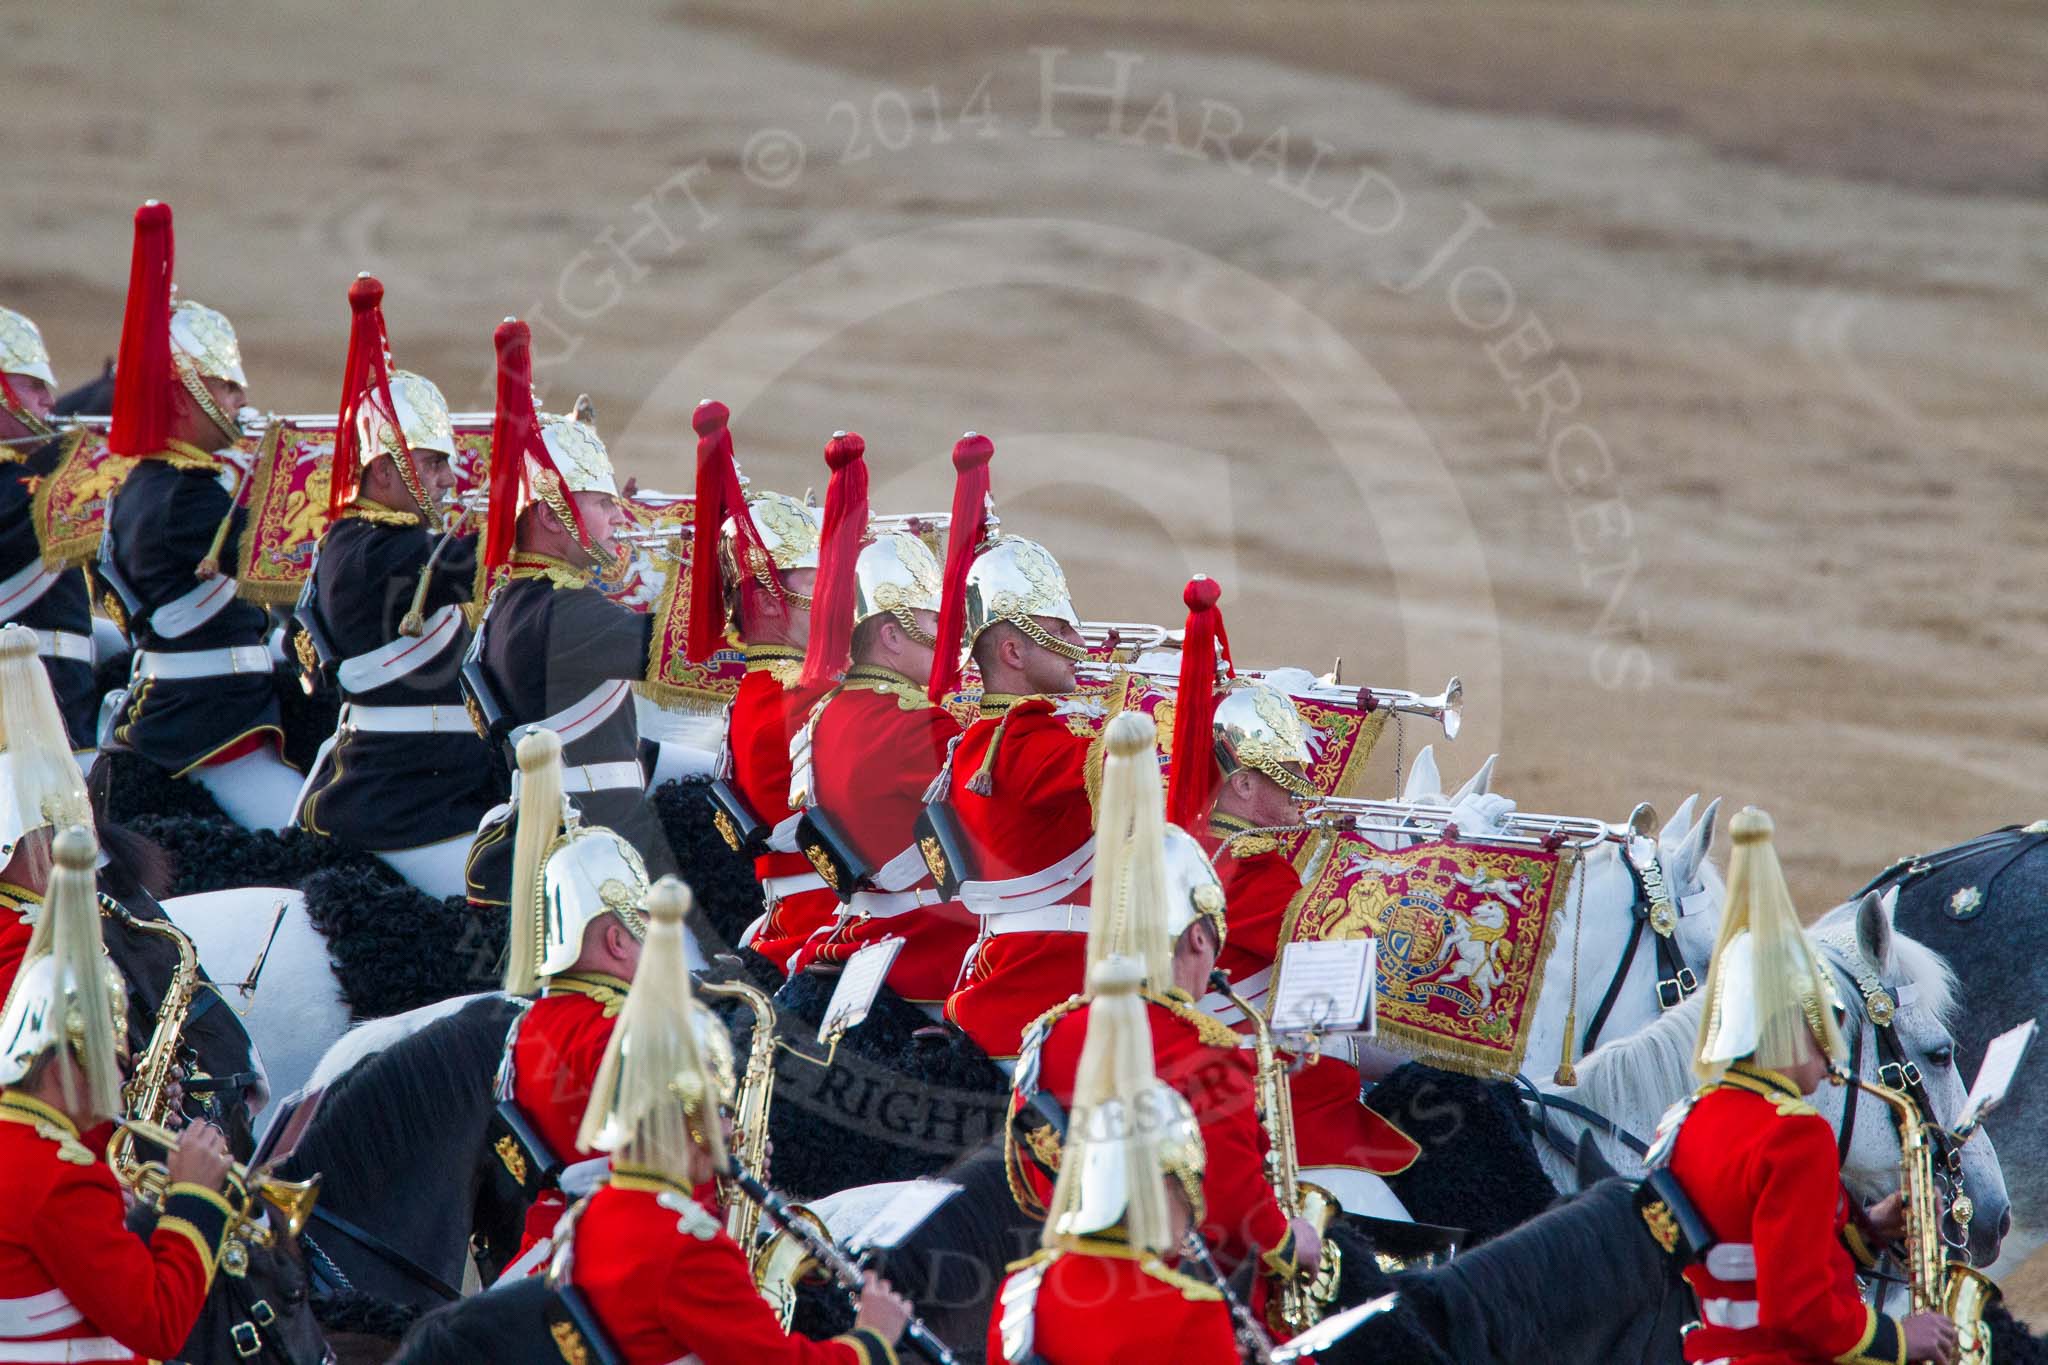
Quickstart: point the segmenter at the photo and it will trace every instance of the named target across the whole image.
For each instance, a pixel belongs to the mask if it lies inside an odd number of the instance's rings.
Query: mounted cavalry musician
[[[1094,1004],[1072,1021],[1085,1030],[1073,1083],[1072,1114],[1042,1237],[1042,1251],[1015,1265],[1001,1287],[990,1325],[986,1359],[1006,1365],[1110,1365],[1163,1358],[1209,1365],[1227,1365],[1241,1359],[1231,1314],[1218,1288],[1171,1265],[1189,1226],[1203,1218],[1205,1172],[1204,1136],[1182,1095],[1154,1074],[1156,1010],[1139,994],[1145,968],[1131,958],[1115,955],[1098,964],[1087,981]]]
[[[1685,1276],[1701,1302],[1703,1324],[1684,1338],[1686,1360],[1741,1362],[1745,1365],[1950,1361],[1958,1337],[1953,1323],[1936,1313],[1917,1313],[1903,1321],[1877,1312],[1861,1300],[1855,1270],[1873,1263],[1871,1248],[1900,1238],[1905,1222],[1896,1196],[1863,1211],[1841,1184],[1835,1131],[1806,1100],[1846,1057],[1830,972],[1802,932],[1772,842],[1773,822],[1753,806],[1735,816],[1722,932],[1711,963],[1695,1065],[1706,1087],[1667,1116],[1648,1161],[1674,1177],[1692,1216],[1676,1222],[1702,1224]]]
[[[440,897],[464,895],[464,868],[479,820],[496,802],[495,760],[469,720],[460,688],[459,665],[470,635],[461,609],[475,590],[476,536],[440,531],[441,509],[454,487],[455,437],[444,397],[429,380],[390,366],[380,282],[364,274],[349,288],[352,328],[330,482],[328,520],[297,615],[306,639],[335,674],[345,698],[337,729],[309,775],[295,819],[303,828],[372,850],[422,890]]]
[[[1303,889],[1299,874],[1270,830],[1299,824],[1298,802],[1317,795],[1308,775],[1311,758],[1304,722],[1288,693],[1265,681],[1228,676],[1218,683],[1219,648],[1225,672],[1233,675],[1215,581],[1199,574],[1183,590],[1188,610],[1175,708],[1168,818],[1183,829],[1202,830],[1228,909],[1228,938],[1216,963],[1246,1003],[1267,1012],[1285,914]],[[1360,1101],[1363,1069],[1377,1080],[1401,1060],[1366,1046],[1358,1057],[1322,1056],[1289,1074],[1299,1162],[1353,1214],[1406,1220],[1407,1213],[1383,1179],[1406,1170],[1419,1156],[1418,1144]],[[1221,1014],[1243,1032],[1253,1026],[1233,1007]]]
[[[953,749],[928,815],[940,859],[959,882],[958,899],[981,920],[981,934],[945,1014],[995,1060],[1016,1058],[1026,1024],[1084,983],[1090,871],[1094,861],[1093,802],[1087,774],[1089,727],[1068,723],[1089,705],[1076,697],[1075,667],[1087,655],[1064,574],[1050,552],[1034,541],[1004,535],[985,540],[986,461],[961,469],[956,494],[931,694],[941,698],[957,684],[963,660],[946,642],[960,640],[980,671],[980,715]]]
[[[646,926],[640,908],[650,888],[644,864],[632,845],[609,829],[583,823],[562,793],[561,742],[551,731],[537,730],[521,740],[518,751],[523,789],[517,815],[504,991],[535,1000],[512,1028],[497,1081],[498,1117],[505,1131],[493,1139],[506,1168],[535,1201],[529,1211],[522,1253],[546,1238],[566,1204],[560,1185],[580,1183],[568,1168],[588,1162],[581,1179],[601,1172],[603,1159],[578,1143],[579,1127],[603,1056],[639,963]],[[509,1136],[515,1147],[509,1154],[502,1139]]]
[[[757,1289],[746,1256],[716,1215],[691,1195],[710,1184],[726,1159],[725,1114],[736,1102],[737,1083],[729,1037],[718,1018],[694,1000],[684,959],[682,921],[689,894],[680,883],[665,878],[648,898],[649,929],[639,974],[607,1046],[579,1135],[580,1145],[611,1154],[612,1178],[563,1222],[553,1276],[574,1287],[627,1365],[658,1365],[684,1358],[755,1365],[892,1365],[909,1308],[883,1281],[870,1279],[852,1333],[821,1344],[787,1334]]]
[[[906,1000],[938,1007],[950,992],[975,935],[973,916],[939,894],[917,845],[916,827],[926,794],[961,726],[949,710],[926,696],[941,592],[941,568],[921,539],[903,531],[868,535],[867,471],[859,435],[839,432],[826,448],[831,477],[802,687],[824,684],[831,689],[812,707],[791,749],[790,805],[805,812],[797,837],[846,906],[836,926],[814,933],[796,956],[793,968],[839,965],[862,947],[890,936],[904,940],[886,982]],[[960,445],[987,444],[986,437],[968,437]]]
[[[790,805],[792,739],[833,680],[803,681],[821,526],[815,511],[786,494],[742,492],[725,405],[708,399],[692,415],[698,442],[687,656],[703,663],[735,636],[745,656],[746,672],[729,710],[724,782],[713,788],[720,827],[735,850],[751,854],[767,908],[743,940],[782,969],[812,934],[836,922],[840,902],[795,842],[799,815]]]
[[[581,420],[536,414],[533,403],[530,331],[525,323],[509,319],[495,331],[499,368],[488,517],[482,571],[489,602],[465,663],[465,683],[493,738],[505,744],[508,763],[519,739],[537,729],[554,730],[564,747],[563,789],[585,822],[615,830],[657,871],[671,865],[668,848],[646,792],[631,685],[648,675],[653,618],[612,601],[597,587],[597,578],[620,554],[614,537],[625,516],[607,451],[595,432]],[[466,892],[473,903],[505,904],[509,899],[513,807],[506,804],[487,814],[471,850]]]
[[[1207,1151],[1207,1208],[1195,1207],[1196,1222],[1226,1272],[1255,1257],[1274,1275],[1314,1269],[1320,1257],[1319,1230],[1305,1219],[1289,1220],[1265,1174],[1266,1137],[1257,1118],[1253,1067],[1233,1032],[1195,1006],[1226,936],[1223,892],[1194,838],[1164,822],[1154,725],[1142,714],[1127,711],[1108,724],[1089,920],[1085,937],[1086,981],[1112,957],[1140,967],[1150,1073],[1187,1100]],[[1047,1208],[1053,1181],[1074,1158],[1062,1144],[1059,1118],[1075,1108],[1084,1078],[1083,1057],[1098,996],[1076,993],[1038,1018],[1026,1029],[1014,1079],[1012,1124],[1006,1154],[1014,1191],[1027,1214]]]
[[[53,473],[66,444],[50,425],[56,382],[47,349],[35,323],[20,313],[0,307],[0,623],[32,627],[63,714],[71,748],[86,765],[95,746],[98,702],[93,684],[94,653],[89,595],[83,572],[75,569],[49,569],[43,564],[31,508],[36,484]]]
[[[247,520],[248,467],[236,446],[246,381],[235,333],[224,316],[190,300],[173,301],[174,230],[169,206],[152,201],[136,211],[134,251],[116,375],[109,449],[139,459],[111,500],[97,569],[125,613],[124,627],[136,647],[128,689],[117,697],[101,747],[129,748],[172,774],[199,782],[244,827],[276,829],[288,824],[301,779],[278,755],[282,739],[266,610],[237,598],[237,581],[227,570]]]
[[[76,825],[90,831],[94,821],[85,785],[68,747],[52,687],[39,658],[37,634],[22,625],[0,627],[0,997],[4,997],[22,963],[46,899],[51,873],[51,841],[58,830]]]
[[[221,1188],[231,1177],[226,1141],[210,1124],[188,1126],[167,1159],[168,1181],[155,1227],[145,1242],[126,1226],[122,1187],[102,1156],[105,1122],[120,1111],[122,1078],[116,1042],[126,1034],[124,988],[103,956],[93,878],[96,848],[90,833],[75,824],[56,835],[50,894],[27,959],[0,1015],[0,1360],[142,1361],[169,1357],[181,1350],[194,1327],[215,1272],[233,1211]]]

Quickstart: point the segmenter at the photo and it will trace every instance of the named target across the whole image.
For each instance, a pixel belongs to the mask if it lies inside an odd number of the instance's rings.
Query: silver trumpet
[[[1460,732],[1464,697],[1462,681],[1454,675],[1439,694],[1427,697],[1409,690],[1340,684],[1331,673],[1318,679],[1310,689],[1287,688],[1291,695],[1342,706],[1367,710],[1386,709],[1400,715],[1416,715],[1435,720],[1442,726],[1446,738],[1454,740]],[[1116,648],[1133,648],[1140,652],[1167,644],[1179,644],[1183,633],[1154,626],[1135,625],[1127,628],[1145,633],[1133,639],[1122,634],[1127,623],[1086,622],[1080,630],[1084,640],[1097,647],[1113,642]],[[1077,666],[1077,677],[1105,680],[1120,672],[1133,673],[1170,687],[1178,685],[1178,673],[1156,668],[1136,668],[1127,664],[1090,661]],[[1238,676],[1262,681],[1269,676],[1267,671],[1238,669]]]
[[[1506,835],[1488,835],[1488,841],[1530,847],[1551,847],[1556,840],[1583,850],[1608,842],[1625,846],[1634,838],[1655,838],[1659,825],[1657,811],[1648,803],[1637,804],[1624,824],[1612,824],[1588,817],[1570,817],[1517,811],[1503,817]],[[1313,800],[1304,810],[1305,823],[1356,831],[1412,835],[1441,833],[1451,822],[1452,808],[1446,805],[1416,804],[1359,798],[1330,797]]]
[[[1114,649],[1131,649],[1134,655],[1157,649],[1181,647],[1186,633],[1181,629],[1171,629],[1154,623],[1108,621],[1083,621],[1080,626],[1081,639],[1093,650]]]
[[[277,415],[262,413],[246,407],[235,415],[244,435],[251,437],[261,436],[273,421],[287,423],[300,430],[313,431],[333,430],[339,425],[338,413]],[[75,428],[104,432],[110,429],[113,418],[106,414],[73,414],[52,419],[49,424],[60,433]],[[455,429],[488,429],[495,419],[492,412],[457,412],[449,415]]]

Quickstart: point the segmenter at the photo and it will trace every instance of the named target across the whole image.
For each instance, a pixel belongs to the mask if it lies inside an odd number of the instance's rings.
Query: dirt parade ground
[[[1496,788],[1528,810],[1622,819],[1637,800],[1668,813],[1692,791],[1770,809],[1801,913],[1818,916],[1896,858],[2048,815],[2048,516],[2048,14],[2020,0],[1699,5],[1688,0],[949,5],[889,0],[799,7],[623,0],[597,18],[555,3],[194,6],[83,0],[2,14],[7,177],[0,186],[0,300],[40,321],[66,386],[89,377],[117,347],[134,205],[154,195],[176,206],[179,289],[234,319],[259,409],[333,412],[356,271],[379,275],[399,362],[437,379],[458,411],[491,407],[493,325],[513,313],[532,323],[539,389],[554,409],[587,391],[622,475],[686,492],[697,399],[730,403],[738,457],[757,486],[824,490],[823,443],[839,427],[865,435],[877,512],[943,509],[955,437],[990,433],[1001,521],[1060,554],[1085,617],[1178,624],[1189,573],[1215,576],[1236,658],[1432,693],[1459,674],[1469,705],[1455,744],[1412,721],[1374,757],[1379,790],[1430,741],[1451,784],[1498,751]],[[2022,1316],[2048,1317],[2048,1268],[2036,1261],[2005,1284]]]

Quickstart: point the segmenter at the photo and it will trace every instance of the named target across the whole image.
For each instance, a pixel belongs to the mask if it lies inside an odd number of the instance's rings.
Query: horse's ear
[[[1668,847],[1678,843],[1692,827],[1698,794],[1694,793],[1687,796],[1661,830],[1658,836],[1658,842],[1661,847]]]
[[[1721,802],[1717,797],[1709,804],[1699,820],[1686,835],[1673,854],[1669,870],[1673,881],[1683,894],[1696,890],[1701,884],[1700,872],[1711,848],[1714,828]]]
[[[1410,805],[1419,802],[1426,798],[1442,795],[1441,779],[1433,752],[1433,745],[1425,745],[1417,755],[1404,786],[1402,800]]]
[[[1483,764],[1461,787],[1457,792],[1448,798],[1447,804],[1455,807],[1472,796],[1489,794],[1491,778],[1498,758],[1498,754],[1490,754]]]
[[[1856,937],[1859,953],[1881,979],[1889,977],[1893,967],[1894,939],[1893,917],[1896,901],[1874,891],[1865,893],[1857,904],[1855,912]]]
[[[1575,1157],[1576,1176],[1578,1187],[1584,1190],[1604,1179],[1618,1175],[1617,1170],[1608,1162],[1590,1131],[1585,1131],[1580,1134]]]

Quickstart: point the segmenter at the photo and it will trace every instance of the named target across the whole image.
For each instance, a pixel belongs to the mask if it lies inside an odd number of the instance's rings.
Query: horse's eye
[[[1951,1045],[1939,1048],[1929,1054],[1928,1061],[1933,1069],[1945,1070],[1953,1067],[1955,1056],[1955,1048]]]

